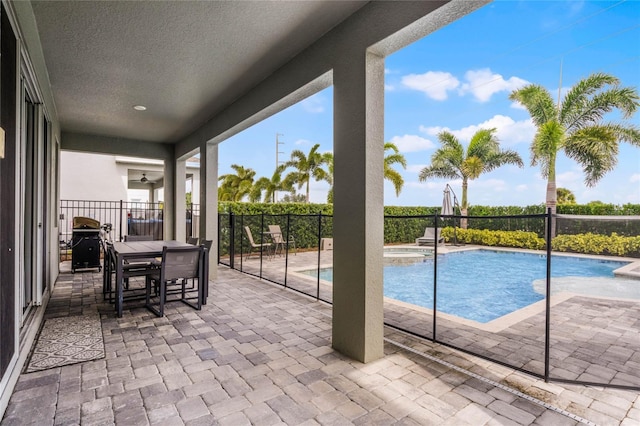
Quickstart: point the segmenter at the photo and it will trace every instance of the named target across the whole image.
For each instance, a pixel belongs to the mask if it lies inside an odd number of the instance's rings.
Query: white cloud
[[[390,84],[385,84],[384,87],[385,91],[389,92],[394,91],[395,91],[395,86],[394,86]]]
[[[510,108],[522,110],[526,110],[525,106],[520,103],[520,102],[515,101],[511,103]]]
[[[402,84],[408,88],[425,93],[430,98],[436,100],[446,100],[448,96],[447,92],[456,89],[460,84],[459,80],[450,73],[446,72],[433,71],[429,71],[423,74],[410,74],[402,77]]]
[[[531,142],[535,134],[536,129],[531,119],[527,119],[522,121],[515,121],[510,117],[502,115],[495,115],[495,116],[481,123],[469,126],[456,130],[452,130],[446,127],[441,127],[437,126],[431,127],[420,126],[420,131],[428,135],[436,135],[445,130],[450,132],[461,141],[469,141],[476,132],[481,129],[485,129],[496,128],[496,135],[500,141],[502,146],[512,146],[519,143],[527,143]]]
[[[325,103],[323,96],[319,94],[315,94],[301,101],[300,104],[304,110],[310,113],[315,113],[313,114],[321,113],[325,111],[324,103]]]
[[[524,184],[523,184],[516,186],[516,191],[520,192],[524,192],[529,190],[528,186]]]
[[[529,83],[527,81],[513,76],[506,81],[502,75],[492,73],[489,68],[476,70],[470,70],[465,73],[465,79],[467,82],[462,85],[460,89],[461,94],[471,93],[478,101],[483,102],[489,101],[493,94],[504,91],[510,92],[521,87]]]
[[[395,136],[391,138],[390,142],[394,143],[398,148],[400,152],[413,152],[422,151],[434,148],[434,144],[429,140],[416,135],[408,135],[406,134],[402,136]]]
[[[418,173],[424,168],[428,166],[427,164],[414,164],[410,165],[407,165],[406,171],[410,173]]]
[[[294,142],[295,145],[312,145],[313,143],[314,142],[304,139],[299,139]]]
[[[424,133],[431,136],[437,136],[440,132],[445,131],[451,131],[451,129],[447,127],[434,126],[432,127],[427,127],[420,125],[419,130]]]
[[[629,181],[632,183],[640,182],[640,174],[634,174],[630,177]]]
[[[582,177],[580,173],[573,171],[570,171],[562,173],[556,175],[556,186],[571,189],[571,187],[576,187],[577,185],[581,185]]]

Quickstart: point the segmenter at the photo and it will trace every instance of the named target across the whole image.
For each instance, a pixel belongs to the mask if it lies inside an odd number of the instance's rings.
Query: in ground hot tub
[[[433,249],[421,247],[384,247],[384,264],[392,264],[413,263],[423,261],[433,258]]]

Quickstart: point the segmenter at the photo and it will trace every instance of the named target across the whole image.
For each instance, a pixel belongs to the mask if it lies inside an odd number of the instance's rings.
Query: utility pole
[[[277,133],[276,134],[276,158],[275,156],[276,164],[276,171],[280,164],[279,158],[279,154],[284,154],[284,152],[279,151],[279,145],[284,145],[284,142],[283,142],[279,140],[279,136],[284,136],[283,134]],[[278,191],[274,191],[274,202],[278,202]]]

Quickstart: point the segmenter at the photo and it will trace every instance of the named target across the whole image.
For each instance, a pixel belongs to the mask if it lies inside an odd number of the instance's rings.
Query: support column
[[[217,263],[218,255],[218,188],[217,184],[218,180],[218,144],[206,143],[201,145],[200,152],[200,225],[199,234],[205,239],[214,241],[209,254],[209,280],[215,280],[217,277],[218,267]]]
[[[176,163],[175,190],[176,203],[175,212],[176,224],[175,239],[182,242],[186,242],[186,159],[178,159]]]
[[[164,159],[164,196],[163,219],[163,224],[164,240],[170,240],[175,239],[175,191],[176,169],[176,165],[173,158]]]
[[[362,52],[350,56],[349,61],[336,61],[341,64],[334,69],[334,184],[333,323],[332,340],[334,349],[361,362],[370,362],[383,356],[383,220],[384,92],[384,58],[368,52]]]

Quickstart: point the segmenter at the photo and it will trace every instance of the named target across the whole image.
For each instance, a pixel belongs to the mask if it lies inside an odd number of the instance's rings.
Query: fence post
[[[290,228],[290,212],[287,213],[286,232],[286,240],[285,263],[285,267],[284,286],[286,289],[287,285],[288,261],[289,248]]]
[[[119,241],[123,241],[123,233],[122,235],[123,229],[123,217],[122,213],[123,207],[123,202],[124,201],[120,200],[119,209],[120,226],[119,227]]]
[[[232,211],[230,211],[229,216],[229,222],[230,230],[229,235],[230,239],[229,243],[230,263],[230,268],[234,270],[235,256],[235,217]]]
[[[261,218],[260,237],[260,241],[261,245],[260,250],[260,271],[259,276],[262,280],[263,260],[263,256],[264,232],[263,234],[264,226],[264,212],[261,212]]]
[[[552,228],[551,224],[552,220],[552,213],[551,208],[547,208],[546,220],[547,224],[546,229],[546,239],[547,243],[546,252],[547,257],[546,262],[546,295],[545,326],[545,369],[544,378],[545,382],[549,382],[550,356],[550,320],[551,298],[551,242]]]
[[[316,299],[319,300],[320,284],[320,270],[321,264],[320,266],[321,258],[321,246],[322,224],[322,215],[321,211],[318,215],[318,257],[317,288]]]
[[[437,341],[436,332],[437,310],[437,264],[438,250],[437,252],[438,244],[438,220],[439,216],[436,211],[434,218],[435,227],[434,228],[435,233],[434,252],[434,266],[433,289],[433,328],[432,332],[433,336],[433,341]]]

